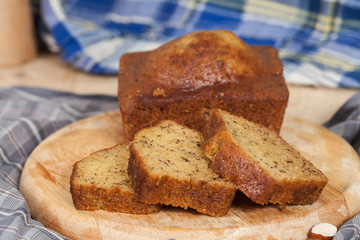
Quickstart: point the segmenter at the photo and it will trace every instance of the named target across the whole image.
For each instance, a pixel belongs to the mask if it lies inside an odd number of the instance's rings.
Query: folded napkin
[[[32,219],[27,205],[19,190],[20,175],[23,167],[30,154],[39,143],[52,133],[68,124],[91,116],[118,109],[117,97],[113,96],[93,95],[77,95],[69,93],[42,89],[19,87],[0,88],[0,239],[67,239],[54,231],[45,227],[40,223]],[[360,105],[360,91],[344,105],[334,117],[325,125],[340,135],[344,134],[346,140],[355,145],[356,150],[360,152],[359,143],[359,127]],[[360,214],[342,226],[334,239],[360,239]]]
[[[170,40],[192,31],[216,29],[224,29],[231,30],[249,44],[270,45],[279,49],[281,58],[284,64],[284,72],[286,80],[292,83],[331,87],[360,87],[360,1],[348,0],[259,0],[255,1],[245,0],[240,1],[226,0],[199,1],[187,0],[117,0],[97,1],[75,0],[37,0],[35,5],[36,9],[41,9],[41,20],[37,25],[41,35],[50,48],[60,50],[64,60],[79,69],[96,74],[117,74],[119,65],[119,57],[126,52],[150,50]]]

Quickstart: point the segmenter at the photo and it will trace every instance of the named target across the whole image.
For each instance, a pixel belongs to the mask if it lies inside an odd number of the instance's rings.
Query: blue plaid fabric
[[[69,93],[32,88],[1,88],[0,91],[0,240],[15,240],[19,239],[28,240],[32,239],[37,240],[63,240],[68,239],[31,218],[31,214],[24,198],[19,190],[20,178],[23,166],[31,153],[37,145],[52,133],[69,124],[84,118],[110,111],[118,108],[117,98],[113,96],[88,95],[82,96]]]
[[[51,49],[59,49],[64,60],[79,69],[96,74],[117,74],[119,66],[119,58],[124,52],[143,51],[153,49],[170,40],[193,31],[215,29],[226,29],[232,31],[251,45],[270,45],[279,49],[280,56],[283,61],[285,78],[289,83],[306,84],[319,86],[356,88],[360,87],[360,0],[258,0],[254,1],[246,0],[102,0],[40,0],[40,5],[44,26],[40,26],[41,34]]]

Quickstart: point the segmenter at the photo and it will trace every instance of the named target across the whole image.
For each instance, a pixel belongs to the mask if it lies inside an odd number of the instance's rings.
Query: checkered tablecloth
[[[42,89],[19,87],[0,88],[0,239],[8,240],[17,239],[33,240],[50,239],[67,239],[58,233],[46,228],[40,223],[31,218],[29,209],[23,197],[19,191],[19,182],[22,169],[27,159],[36,146],[49,135],[59,129],[75,121],[95,115],[118,109],[117,98],[112,96],[92,95],[77,95],[69,93]],[[359,126],[360,108],[360,92],[346,103],[343,108],[325,125],[343,137],[353,145],[356,150],[360,152]],[[342,226],[334,239],[338,240],[345,239],[360,239],[360,214]]]
[[[116,97],[102,96],[80,96],[62,92],[56,92],[47,90],[26,88],[0,88],[0,239],[5,240],[14,240],[21,239],[28,240],[32,239],[37,240],[46,239],[67,239],[56,232],[46,228],[40,223],[32,219],[27,205],[19,190],[20,176],[24,165],[31,152],[39,143],[52,133],[68,124],[78,120],[118,108]]]
[[[77,68],[89,72],[99,74],[117,74],[119,66],[119,57],[126,52],[150,50],[172,39],[193,31],[213,29],[226,29],[232,31],[251,45],[270,45],[279,49],[281,58],[284,64],[284,72],[286,80],[290,83],[305,84],[330,87],[360,87],[360,1],[352,0],[226,0],[101,0],[33,0],[36,12],[40,13],[41,19],[37,25],[40,34],[50,49],[61,51],[62,58]]]

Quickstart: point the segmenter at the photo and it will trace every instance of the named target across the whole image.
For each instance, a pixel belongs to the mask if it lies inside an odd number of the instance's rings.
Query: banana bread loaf
[[[205,157],[201,145],[203,141],[202,135],[198,132],[169,120],[164,120],[155,126],[141,130],[136,134],[133,141],[130,146],[130,159],[128,169],[129,176],[133,183],[134,188],[141,201],[151,204],[161,203],[178,207],[195,209],[199,212],[213,216],[221,216],[227,213],[231,205],[236,190],[233,184],[222,178],[211,169],[209,160]]]
[[[316,201],[319,197],[328,180],[325,175],[277,134],[258,124],[249,121],[241,117],[238,117],[221,110],[214,110],[211,114],[210,119],[206,128],[204,148],[205,155],[212,160],[212,167],[222,176],[232,182],[244,193],[255,202],[260,204],[273,203],[278,203],[284,207],[287,203],[294,204],[310,204]]]
[[[89,210],[87,211],[104,210],[114,212],[135,213],[144,214],[159,211],[160,205],[147,204],[141,203],[137,197],[132,187],[127,172],[129,154],[128,145],[118,145],[111,148],[99,151],[94,153],[80,161],[74,164],[70,182],[72,198],[76,208],[80,210]]]
[[[287,103],[289,93],[283,77],[283,68],[276,49],[269,46],[249,46],[231,32],[223,30],[215,30],[213,31],[202,31],[190,33],[168,43],[152,51],[129,53],[122,56],[120,60],[120,69],[118,83],[118,99],[122,117],[125,137],[130,140],[138,130],[155,124],[164,119],[170,119],[202,132],[211,108],[220,108],[263,125],[279,133]]]

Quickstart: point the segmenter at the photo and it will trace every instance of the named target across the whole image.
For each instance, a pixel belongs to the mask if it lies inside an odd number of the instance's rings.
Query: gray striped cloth
[[[60,234],[45,227],[40,223],[31,218],[29,209],[23,197],[19,191],[19,184],[21,172],[26,160],[35,147],[50,134],[66,125],[81,119],[113,110],[118,109],[117,98],[113,96],[93,95],[77,95],[69,93],[35,88],[15,87],[11,88],[0,88],[0,239],[10,240],[15,239],[68,239]],[[360,93],[351,98],[344,106],[325,126],[342,135],[359,151],[359,140]],[[335,237],[336,240],[345,239],[360,239],[360,214],[343,225]]]

